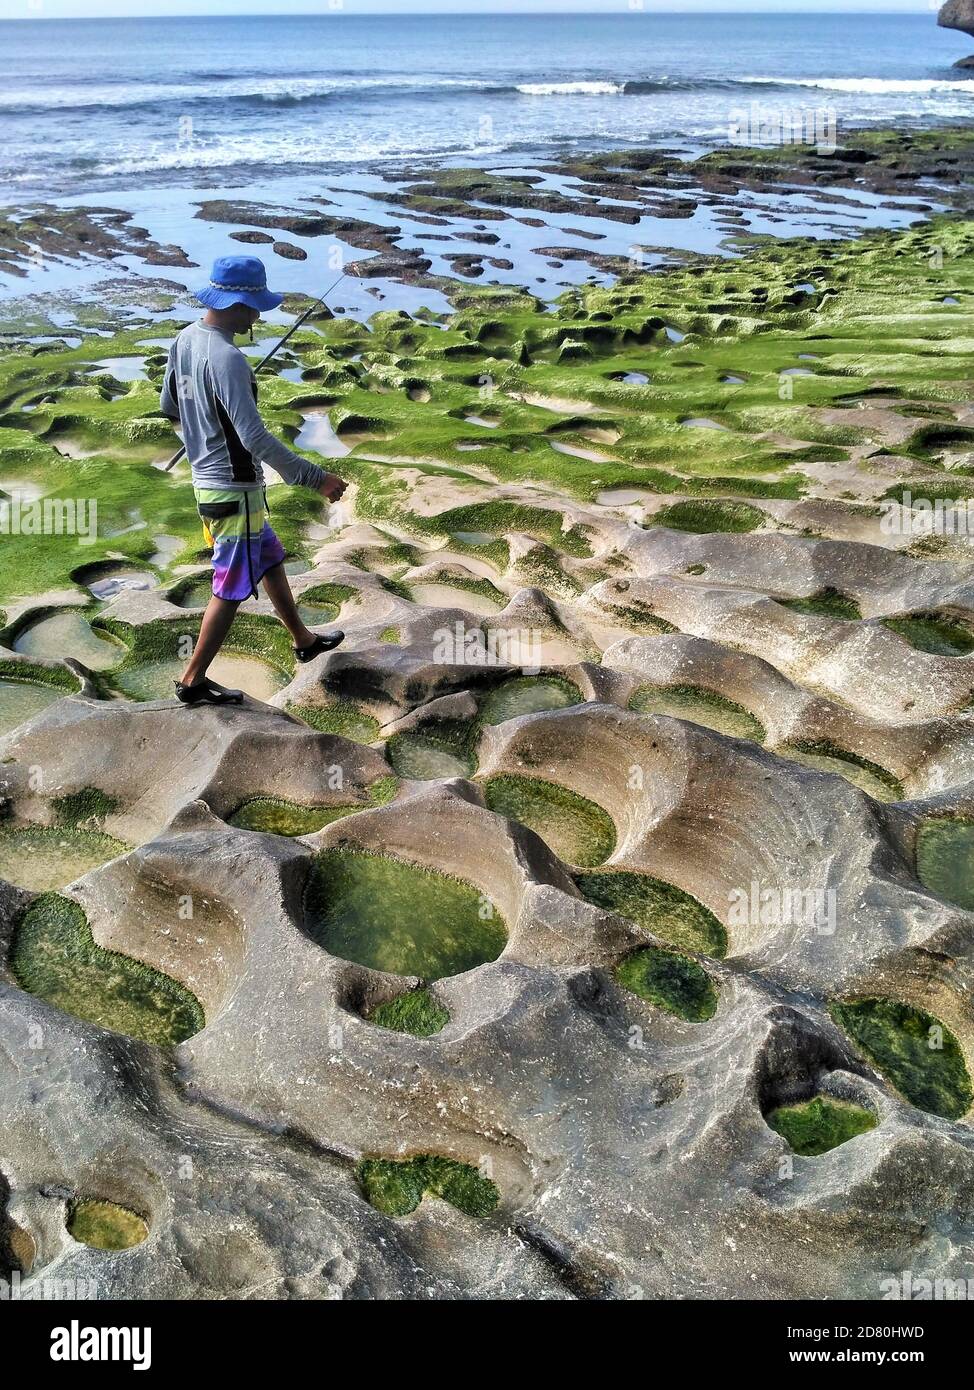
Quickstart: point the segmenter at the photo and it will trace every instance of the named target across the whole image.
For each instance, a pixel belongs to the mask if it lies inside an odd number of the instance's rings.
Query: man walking
[[[246,357],[234,344],[234,336],[250,331],[262,312],[279,306],[284,297],[267,290],[265,266],[255,257],[231,256],[216,260],[209,283],[195,297],[208,309],[203,318],[182,331],[171,346],[161,398],[162,413],[180,423],[205,538],[213,550],[212,593],[192,656],[176,688],[176,697],[186,705],[240,703],[244,696],[209,679],[206,673],[228,633],[240,601],[256,595],[260,583],[293,639],[296,659],[305,663],[340,644],[345,634],[337,630],[323,636],[314,634],[300,618],[283,566],[284,548],[267,521],[262,463],[268,464],[288,483],[313,488],[330,502],[338,501],[347,486],[341,478],[294,453],[268,431],[257,409],[257,384]]]

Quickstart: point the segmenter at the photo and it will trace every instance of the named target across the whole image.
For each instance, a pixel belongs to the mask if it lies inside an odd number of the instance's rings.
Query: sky
[[[935,13],[938,0],[0,0],[0,19],[88,18],[133,16],[316,13],[341,15],[493,12],[620,13],[636,7],[646,12],[822,12]]]

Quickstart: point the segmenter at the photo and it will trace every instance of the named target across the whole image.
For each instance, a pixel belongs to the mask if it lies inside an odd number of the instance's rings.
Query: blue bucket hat
[[[260,312],[278,307],[283,301],[284,296],[270,291],[267,287],[265,266],[259,258],[247,256],[229,256],[218,258],[213,264],[209,284],[195,293],[195,297],[205,306],[214,309],[226,309],[237,303],[243,303]]]

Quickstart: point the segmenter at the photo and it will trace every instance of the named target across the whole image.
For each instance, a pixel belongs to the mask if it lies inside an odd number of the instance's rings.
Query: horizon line
[[[744,6],[732,9],[701,9],[691,8],[639,10],[620,9],[614,12],[602,8],[562,10],[535,9],[520,11],[505,8],[472,10],[382,10],[353,14],[343,8],[331,10],[314,9],[279,12],[272,11],[213,12],[101,15],[64,15],[0,16],[0,23],[91,23],[129,21],[141,22],[174,19],[328,18],[376,19],[381,18],[470,18],[484,16],[507,17],[549,17],[571,18],[592,15],[600,18],[647,17],[647,13],[654,15],[713,15],[718,17],[749,14],[779,17],[818,15],[833,17],[838,13],[871,15],[877,17],[900,17],[913,14],[919,17],[935,13],[919,3],[915,10],[901,7],[881,10],[865,5],[842,7],[775,9],[764,6]]]

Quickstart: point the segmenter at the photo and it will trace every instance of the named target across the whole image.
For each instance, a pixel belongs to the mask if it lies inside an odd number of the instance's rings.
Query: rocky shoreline
[[[969,213],[974,136],[959,130],[937,136],[857,135],[837,162],[804,150],[708,154],[691,166],[662,151],[589,158],[535,176],[418,169],[395,195],[412,217],[469,220],[485,259],[440,277],[428,247],[343,212],[208,203],[200,220],[281,243],[346,237],[394,273],[445,296],[449,311],[322,315],[295,335],[261,394],[271,427],[352,480],[345,507],[323,518],[316,499],[273,486],[270,502],[307,622],[342,624],[346,644],[298,669],[265,600],[245,604],[224,659],[251,695],[240,710],[187,711],[161,696],[202,615],[207,572],[186,473],[159,470],[173,443],[156,398],[172,316],[117,325],[90,303],[79,343],[12,342],[0,349],[0,492],[19,509],[0,546],[0,1087],[7,1119],[0,1151],[0,1278],[93,1280],[103,1298],[872,1299],[899,1273],[970,1279],[967,1234],[973,1214],[974,962],[974,555],[970,547],[974,238]],[[734,255],[668,254],[653,268],[607,260],[553,298],[490,279],[490,259],[519,261],[491,230],[556,216],[538,179],[558,178],[557,215],[576,225],[608,197],[690,218],[703,197],[721,206],[774,191],[906,202],[913,226],[873,227],[855,240],[735,236]],[[94,538],[24,529],[30,506],[78,495],[98,503]],[[549,225],[527,227],[550,260],[569,258]]]

